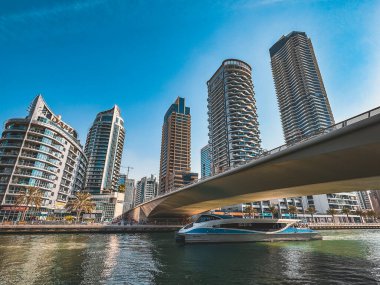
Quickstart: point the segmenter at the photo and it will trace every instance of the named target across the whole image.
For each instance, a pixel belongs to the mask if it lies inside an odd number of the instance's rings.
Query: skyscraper
[[[240,60],[234,59],[229,59],[224,61],[215,73],[207,83],[208,89],[209,142],[212,152],[212,173],[218,173],[222,172],[230,167],[252,159],[260,152],[260,135],[258,127],[258,118],[256,110],[256,105],[251,74],[251,67],[246,63]]]
[[[5,128],[0,139],[0,216],[12,219],[16,218],[19,211],[25,210],[25,205],[14,206],[19,193],[29,187],[38,187],[43,194],[42,206],[39,211],[51,214],[57,209],[63,209],[70,195],[83,189],[87,160],[84,154],[82,146],[79,141],[77,133],[73,128],[62,121],[60,116],[55,115],[47,105],[42,96],[38,95],[33,101],[29,108],[29,115],[25,118],[9,119],[5,124]],[[32,211],[28,211],[28,215],[38,215]],[[10,212],[14,216],[9,216]]]
[[[119,107],[115,105],[112,109],[101,112],[97,115],[87,136],[85,151],[88,158],[88,166],[86,180],[86,190],[93,194],[99,194],[108,193],[111,191],[117,191],[118,181],[120,173],[120,167],[122,156],[125,135],[124,126],[124,122],[121,116]]]
[[[179,188],[187,184],[191,181],[196,179],[198,175],[191,173],[190,166],[191,162],[190,157],[191,135],[191,121],[190,108],[186,106],[184,98],[178,97],[166,112],[162,129],[161,154],[160,163],[159,190],[160,194]]]
[[[139,181],[137,183],[136,188],[135,205],[138,205],[148,200],[149,200],[157,195],[158,186],[155,175],[151,175],[151,177],[144,177]]]
[[[201,177],[204,178],[211,176],[212,172],[211,173],[212,164],[211,149],[210,145],[207,145],[201,149]]]
[[[282,36],[270,49],[271,64],[283,129],[286,144],[296,142],[303,137],[314,134],[320,130],[328,127],[334,123],[334,119],[313,48],[311,41],[304,32],[297,32],[293,31],[286,36]],[[323,213],[330,208],[341,210],[344,206],[353,210],[358,209],[358,194],[355,192],[347,193],[325,194],[302,197],[305,206],[309,207],[313,207],[319,212]]]
[[[283,36],[269,49],[271,60],[272,70],[284,134],[286,143],[291,143],[303,137],[314,133],[333,124],[334,120],[327,95],[324,86],[311,41],[304,32],[291,32],[287,36]]]

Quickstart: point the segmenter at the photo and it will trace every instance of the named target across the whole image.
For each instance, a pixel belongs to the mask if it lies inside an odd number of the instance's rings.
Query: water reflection
[[[322,232],[326,240],[309,242],[259,243],[229,244],[185,245],[176,244],[173,240],[173,234],[121,234],[103,235],[99,234],[89,235],[8,235],[0,236],[0,284],[224,284],[228,283],[263,284],[282,284],[286,283],[299,284],[344,284],[349,283],[378,284],[380,280],[380,231],[340,231],[338,232]]]

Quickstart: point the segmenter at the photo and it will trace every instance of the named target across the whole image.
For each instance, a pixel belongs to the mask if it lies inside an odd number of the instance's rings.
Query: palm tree
[[[288,211],[291,216],[293,216],[294,219],[295,217],[295,216],[298,212],[298,210],[296,206],[291,205],[291,206],[288,207]]]
[[[363,215],[364,217],[365,215],[365,214],[362,210],[358,209],[355,211],[355,214],[360,216],[362,224],[364,221]]]
[[[334,209],[331,208],[326,211],[327,214],[332,216],[332,219],[335,224],[335,216],[337,213],[338,212]]]
[[[274,219],[274,215],[278,212],[277,208],[273,205],[270,205],[269,208],[268,208],[271,213],[272,217],[272,219]]]
[[[372,222],[374,222],[374,218],[376,217],[376,214],[374,210],[368,210],[366,213],[366,214],[370,219],[371,217]]]
[[[307,208],[306,213],[310,214],[312,218],[313,223],[314,221],[314,214],[318,211],[316,211],[315,207],[311,206]]]
[[[27,187],[26,189],[19,192],[18,191],[19,196],[16,199],[15,206],[26,206],[22,216],[21,221],[25,221],[26,214],[29,209],[29,207],[36,207],[34,208],[38,209],[41,207],[43,199],[42,198],[43,194],[41,190],[37,187]]]
[[[93,204],[91,197],[91,194],[86,192],[79,192],[75,195],[75,199],[68,201],[68,203],[64,207],[70,211],[73,211],[77,213],[77,220],[79,221],[82,212],[86,213],[90,213],[94,210],[96,206],[94,202]]]
[[[245,206],[244,213],[247,213],[249,217],[253,217],[252,216],[254,217],[254,214],[257,212],[255,208],[254,208],[250,205],[246,207]]]
[[[346,214],[347,218],[347,222],[349,222],[349,214],[351,213],[351,209],[347,208],[349,207],[344,207],[341,212],[344,214]]]
[[[118,192],[123,193],[125,192],[126,188],[126,186],[122,184],[120,186],[119,184],[118,191]]]

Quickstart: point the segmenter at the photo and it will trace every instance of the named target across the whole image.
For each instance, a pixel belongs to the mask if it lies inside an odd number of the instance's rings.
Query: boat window
[[[230,228],[241,229],[259,231],[266,232],[277,231],[285,227],[286,227],[286,223],[229,223],[231,224],[227,224],[221,225],[221,227],[226,228]]]
[[[213,220],[219,220],[222,218],[218,217],[209,215],[204,215],[200,216],[197,220],[196,223],[200,223]]]

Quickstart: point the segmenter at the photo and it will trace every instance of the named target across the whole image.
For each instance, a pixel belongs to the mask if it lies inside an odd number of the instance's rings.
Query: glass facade
[[[7,212],[18,212],[15,203],[18,193],[31,186],[39,188],[43,195],[42,208],[38,211],[34,211],[34,218],[43,213],[63,208],[67,201],[69,196],[75,192],[83,189],[84,185],[85,170],[87,165],[87,160],[77,136],[77,132],[64,122],[50,110],[40,94],[32,102],[28,116],[24,119],[11,119],[6,122],[4,131],[0,139],[0,200],[1,206],[0,215],[6,219]]]
[[[212,172],[211,171],[212,164],[211,149],[210,145],[207,145],[201,149],[201,177],[204,178],[211,176]]]
[[[106,191],[106,193],[118,190],[118,186],[125,133],[123,123],[123,119],[121,118],[120,109],[115,105],[112,109],[99,113],[96,117],[93,124],[88,133],[85,148],[85,152],[88,158],[89,163],[88,164],[85,190],[93,194],[100,194]]]

